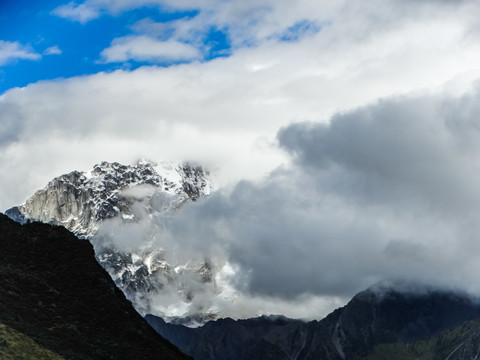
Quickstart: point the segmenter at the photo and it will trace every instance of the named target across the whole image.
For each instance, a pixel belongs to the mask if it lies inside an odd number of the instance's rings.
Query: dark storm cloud
[[[209,253],[213,247],[240,268],[236,285],[238,289],[255,294],[291,298],[304,294],[347,296],[380,280],[417,280],[441,286],[458,286],[476,290],[474,275],[478,269],[474,255],[478,249],[475,239],[480,235],[476,220],[479,211],[480,177],[480,134],[477,117],[479,93],[475,91],[472,95],[459,98],[435,97],[395,98],[334,117],[329,125],[302,123],[288,126],[280,131],[278,137],[281,146],[293,155],[294,164],[291,168],[276,170],[262,183],[242,182],[231,193],[214,195],[204,202],[183,210],[168,227],[175,239],[190,245],[195,253]]]
[[[476,157],[480,152],[479,140],[480,134],[476,115],[480,109],[477,92],[474,96],[457,99],[434,98],[402,99],[382,101],[377,104],[349,113],[335,116],[330,125],[296,124],[279,131],[279,143],[295,156],[300,166],[316,173],[321,179],[319,186],[365,204],[385,204],[389,206],[421,206],[427,211],[449,210],[460,211],[478,206],[478,176],[474,168],[479,163]]]
[[[348,269],[348,263],[355,262],[351,253],[345,252],[343,242],[347,240],[351,231],[355,231],[358,242],[351,245],[355,255],[363,257],[361,267],[368,273],[370,255],[368,251],[372,249],[371,239],[378,237],[373,230],[360,224],[352,225],[355,229],[346,229],[342,227],[344,212],[340,209],[328,214],[324,213],[320,215],[316,205],[318,194],[308,191],[309,181],[299,183],[287,173],[277,174],[260,186],[246,182],[237,186],[229,196],[214,195],[207,201],[184,210],[174,218],[168,227],[172,232],[184,251],[190,246],[189,254],[223,254],[228,260],[242,268],[236,280],[236,286],[241,290],[257,294],[290,298],[304,293],[330,295],[346,294],[345,289],[357,288],[356,279],[345,275],[344,269],[337,267],[341,261]],[[299,193],[293,190],[291,181],[305,188]],[[331,269],[328,271],[318,271],[320,268]],[[376,252],[382,251],[379,247]]]

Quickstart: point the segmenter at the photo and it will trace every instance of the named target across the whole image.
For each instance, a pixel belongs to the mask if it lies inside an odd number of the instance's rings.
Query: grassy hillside
[[[0,359],[5,360],[63,360],[64,358],[57,354],[41,346],[27,336],[4,324],[0,324]]]

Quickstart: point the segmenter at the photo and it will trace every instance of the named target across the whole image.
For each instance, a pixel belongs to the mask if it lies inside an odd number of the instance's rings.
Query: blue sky
[[[206,61],[221,56],[228,56],[230,47],[227,33],[213,26],[207,29],[202,29],[202,34],[198,34],[195,46],[202,48],[199,54],[193,57],[186,56],[160,57],[146,56],[145,58],[105,59],[101,54],[103,50],[108,48],[114,39],[138,35],[135,26],[143,22],[153,24],[167,24],[179,19],[186,20],[199,15],[196,9],[188,9],[180,11],[163,11],[161,6],[144,6],[113,14],[106,12],[88,21],[81,21],[63,16],[55,10],[68,3],[60,1],[23,1],[4,1],[0,6],[0,38],[3,42],[0,46],[0,52],[8,53],[6,48],[13,46],[22,51],[22,54],[9,53],[0,66],[0,93],[14,87],[22,87],[37,81],[91,74],[103,71],[109,72],[118,69],[132,70],[147,65],[168,66],[184,62],[197,61]],[[161,34],[157,33],[151,38],[165,41],[172,37],[174,31],[166,26]],[[189,45],[189,39],[182,42]]]

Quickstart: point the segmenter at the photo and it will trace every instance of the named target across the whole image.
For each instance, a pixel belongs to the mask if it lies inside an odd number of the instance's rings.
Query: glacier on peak
[[[218,292],[215,280],[216,267],[210,259],[193,259],[180,263],[170,254],[163,237],[163,219],[171,216],[184,205],[209,195],[216,187],[211,173],[201,167],[185,163],[155,163],[147,161],[140,161],[133,165],[125,165],[104,161],[85,172],[75,171],[57,177],[50,181],[45,188],[39,190],[22,205],[7,210],[6,215],[21,223],[32,220],[62,225],[80,237],[91,241],[94,246],[97,260],[110,274],[114,280],[141,314],[152,313],[166,317],[180,315],[178,308],[195,316],[208,310],[192,303],[194,297],[205,292]],[[155,295],[159,295],[164,303],[155,301]]]

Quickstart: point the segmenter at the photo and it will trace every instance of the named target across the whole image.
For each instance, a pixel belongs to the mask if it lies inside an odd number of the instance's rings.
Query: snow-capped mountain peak
[[[187,163],[164,163],[160,165],[146,161],[140,161],[134,165],[123,165],[116,162],[108,162],[104,161],[85,172],[75,171],[57,177],[50,181],[46,187],[38,191],[22,205],[7,210],[6,214],[16,220],[22,222],[28,219],[63,225],[80,237],[89,238],[95,234],[101,221],[121,215],[125,220],[134,218],[131,207],[133,200],[150,196],[154,193],[161,193],[170,199],[164,210],[169,211],[175,210],[187,201],[194,201],[203,196],[209,195],[214,188],[214,182],[209,172],[198,166],[193,166]]]
[[[174,213],[189,202],[194,202],[210,194],[215,189],[213,179],[209,172],[201,167],[185,163],[164,163],[158,164],[147,161],[140,161],[133,165],[123,165],[116,162],[108,162],[104,161],[85,172],[73,171],[55,178],[48,183],[46,187],[38,191],[22,205],[7,210],[6,214],[15,220],[21,222],[32,220],[62,225],[80,237],[90,240],[94,246],[97,259],[133,303],[139,312],[144,313],[148,312],[166,316],[170,314],[155,310],[150,301],[150,294],[173,294],[170,298],[174,305],[171,309],[183,308],[187,309],[194,295],[192,288],[215,287],[214,268],[207,259],[190,259],[185,264],[169,263],[166,259],[167,251],[163,246],[162,220]]]

